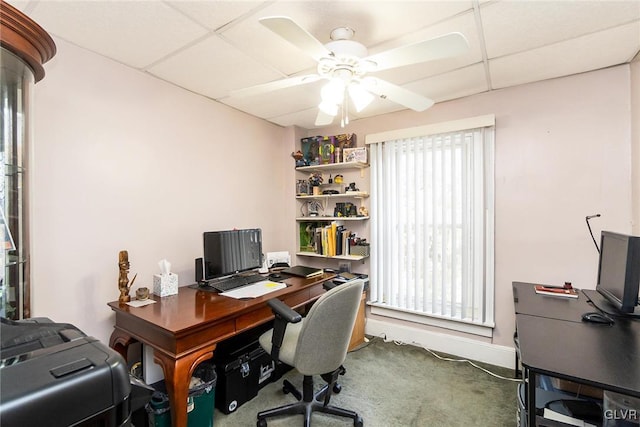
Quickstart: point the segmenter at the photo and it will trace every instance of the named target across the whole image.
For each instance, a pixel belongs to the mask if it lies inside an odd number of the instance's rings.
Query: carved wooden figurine
[[[130,302],[130,297],[129,292],[131,287],[136,279],[137,275],[129,282],[128,275],[130,264],[128,258],[128,252],[125,250],[119,252],[119,271],[118,286],[120,291],[119,302]]]

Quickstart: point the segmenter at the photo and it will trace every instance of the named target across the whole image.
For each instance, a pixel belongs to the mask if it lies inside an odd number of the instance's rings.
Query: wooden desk
[[[126,360],[128,347],[131,343],[138,341],[154,348],[154,360],[162,367],[170,401],[173,426],[186,427],[187,421],[187,401],[190,378],[198,364],[212,357],[217,343],[273,319],[271,309],[266,305],[269,299],[277,297],[291,307],[298,308],[314,301],[325,292],[322,285],[324,281],[332,279],[335,275],[326,274],[312,279],[290,278],[286,280],[287,288],[250,300],[237,300],[219,295],[215,293],[180,286],[178,295],[161,298],[156,296],[151,296],[157,303],[138,308],[134,308],[116,301],[108,303],[116,315],[114,330],[110,339],[110,346],[121,354]]]

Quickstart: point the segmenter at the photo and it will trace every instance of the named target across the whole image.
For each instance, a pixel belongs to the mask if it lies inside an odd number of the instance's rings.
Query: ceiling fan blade
[[[315,125],[318,126],[323,126],[328,125],[332,123],[334,119],[334,116],[332,116],[324,112],[320,109],[318,109],[318,113],[315,121]]]
[[[266,17],[259,19],[260,23],[309,55],[316,60],[330,56],[331,52],[318,40],[312,35],[288,17],[282,16],[276,16],[272,17]]]
[[[371,71],[378,71],[438,59],[455,56],[465,52],[470,48],[466,39],[461,33],[455,32],[435,38],[400,47],[386,51],[364,58],[365,61],[369,61],[376,64]]]
[[[380,79],[372,77],[367,77],[361,80],[367,90],[383,98],[399,104],[416,111],[423,111],[431,107],[434,103],[434,101],[421,95]]]
[[[322,78],[318,75],[314,74],[306,75],[292,77],[257,85],[232,91],[230,95],[233,97],[244,97],[253,96],[282,89],[314,82]]]

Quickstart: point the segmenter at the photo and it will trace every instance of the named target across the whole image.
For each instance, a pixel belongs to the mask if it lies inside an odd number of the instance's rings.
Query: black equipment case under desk
[[[18,322],[2,319],[0,359],[0,419],[3,426],[96,426],[107,427],[128,425],[131,413],[130,404],[131,385],[127,365],[120,355],[94,338],[88,337],[72,325],[53,323],[46,317]]]
[[[214,355],[214,362],[216,366],[217,380],[215,400],[217,408],[225,414],[233,412],[243,404],[257,396],[259,390],[271,382],[279,378],[286,369],[291,367],[280,365],[277,370],[272,357],[260,346],[258,339],[261,334],[272,327],[272,321],[259,327],[220,343]]]

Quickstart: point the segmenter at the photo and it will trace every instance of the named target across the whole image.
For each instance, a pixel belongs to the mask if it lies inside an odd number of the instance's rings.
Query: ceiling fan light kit
[[[276,16],[262,18],[258,21],[267,28],[315,59],[318,63],[316,74],[288,78],[235,91],[236,96],[246,96],[304,84],[322,79],[329,80],[321,89],[321,100],[315,126],[323,126],[331,124],[338,111],[342,111],[341,126],[348,123],[349,98],[358,113],[365,108],[377,97],[391,101],[416,111],[423,111],[432,106],[434,102],[420,94],[413,92],[389,82],[367,75],[373,72],[458,55],[468,50],[468,42],[461,33],[451,33],[432,39],[400,47],[369,56],[365,46],[352,39],[356,31],[348,27],[338,27],[331,32],[331,42],[323,44],[289,17]]]
[[[350,97],[353,102],[357,112],[360,112],[374,100],[374,96],[369,92],[358,82],[352,82],[348,88],[348,92]]]

